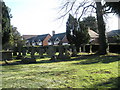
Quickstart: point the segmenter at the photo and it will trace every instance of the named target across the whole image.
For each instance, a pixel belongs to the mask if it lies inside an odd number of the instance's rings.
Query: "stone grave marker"
[[[13,56],[17,56],[17,47],[14,46],[13,51]]]
[[[72,46],[72,56],[77,56],[77,54],[76,47],[74,46]]]
[[[70,54],[71,56],[70,52],[66,46],[65,49],[65,59],[70,59]]]
[[[31,47],[31,58],[35,58],[34,53],[35,55],[35,48],[33,47]]]
[[[20,46],[16,47],[18,48],[18,54],[16,58],[17,59],[21,59],[22,57],[22,53],[21,55],[22,51],[22,47]]]
[[[40,59],[41,58],[45,57],[43,56],[44,52],[44,49],[43,48],[39,48],[38,51]]]
[[[59,52],[58,59],[63,59],[64,57],[64,47],[61,45],[60,44],[58,50]]]
[[[25,47],[22,48],[22,54],[24,58],[26,55],[26,51],[27,51]]]
[[[56,53],[55,47],[51,46],[49,46],[47,50],[47,53],[48,57],[52,58],[49,60],[56,60],[55,52]]]

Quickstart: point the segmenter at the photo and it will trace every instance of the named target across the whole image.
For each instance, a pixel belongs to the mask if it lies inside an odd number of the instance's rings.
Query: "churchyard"
[[[55,47],[51,46],[47,47],[28,47],[30,48],[24,47],[25,48],[18,47],[15,51],[14,49],[12,60],[8,60],[7,63],[3,61],[0,61],[0,63],[2,66],[1,70],[2,72],[2,88],[117,88],[118,86],[119,73],[118,72],[118,64],[120,61],[120,54],[118,53],[110,53],[107,55],[94,55],[94,53],[86,52],[88,53],[84,52],[78,53],[76,56],[76,52],[75,48],[67,47],[69,46],[64,46],[60,45],[59,47]]]

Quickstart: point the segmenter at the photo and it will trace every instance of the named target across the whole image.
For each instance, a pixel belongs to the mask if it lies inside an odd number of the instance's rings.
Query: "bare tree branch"
[[[93,9],[96,9],[95,4],[95,2],[90,3],[90,1],[89,0],[85,0],[80,3],[79,4],[76,9],[75,4],[77,4],[77,0],[75,0],[71,2],[69,1],[68,1],[64,4],[59,12],[63,11],[66,13],[64,13],[57,19],[60,19],[64,17],[72,11],[74,10],[73,14],[75,15],[76,13],[76,16],[81,8],[82,10],[81,9],[81,14],[79,18],[79,19],[88,11],[90,7],[92,7],[91,11],[92,9],[91,14],[93,11]],[[86,7],[86,5],[87,5],[87,6]],[[64,10],[65,8],[65,11]]]
[[[70,2],[66,2],[60,11],[64,9],[66,6],[66,13],[60,16],[58,19],[62,19],[61,18],[66,16],[70,11],[72,11],[74,5],[76,1],[77,0],[74,0],[71,4],[70,8],[67,12],[68,6]]]

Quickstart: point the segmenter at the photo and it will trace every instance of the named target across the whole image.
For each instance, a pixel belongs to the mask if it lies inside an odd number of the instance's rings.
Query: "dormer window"
[[[52,45],[52,42],[49,38],[48,43],[48,45]]]
[[[40,40],[39,45],[42,45],[42,42]]]
[[[39,38],[38,43],[38,45],[42,45],[42,42]]]
[[[54,42],[55,45],[59,43],[60,41],[58,37],[57,37]]]

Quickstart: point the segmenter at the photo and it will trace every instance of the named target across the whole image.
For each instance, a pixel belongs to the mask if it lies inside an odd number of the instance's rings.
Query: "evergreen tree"
[[[92,16],[87,16],[89,17],[84,17],[82,21],[83,23],[87,25],[87,27],[88,27],[92,30],[98,33],[98,27],[96,18]]]
[[[82,44],[85,44],[89,42],[90,38],[89,34],[88,33],[88,29],[85,24],[79,21],[70,14],[69,13],[69,17],[68,20],[66,24],[66,35],[68,40],[70,44],[74,44],[76,48],[77,52],[79,52],[79,49]]]
[[[105,0],[106,2],[104,6],[106,7],[104,8],[108,8],[104,10],[107,11],[104,13],[108,13],[106,12],[109,11],[116,14],[120,17],[120,1],[118,2],[107,2],[107,0]]]
[[[18,46],[18,42],[19,43],[22,45],[26,44],[25,43],[25,39],[24,41],[20,33],[18,32],[17,27],[11,26],[11,34],[10,43],[12,47],[17,46]]]
[[[6,43],[8,43],[10,39],[10,13],[9,15],[10,10],[5,4],[2,0],[0,3],[2,3],[2,43],[3,47]]]

